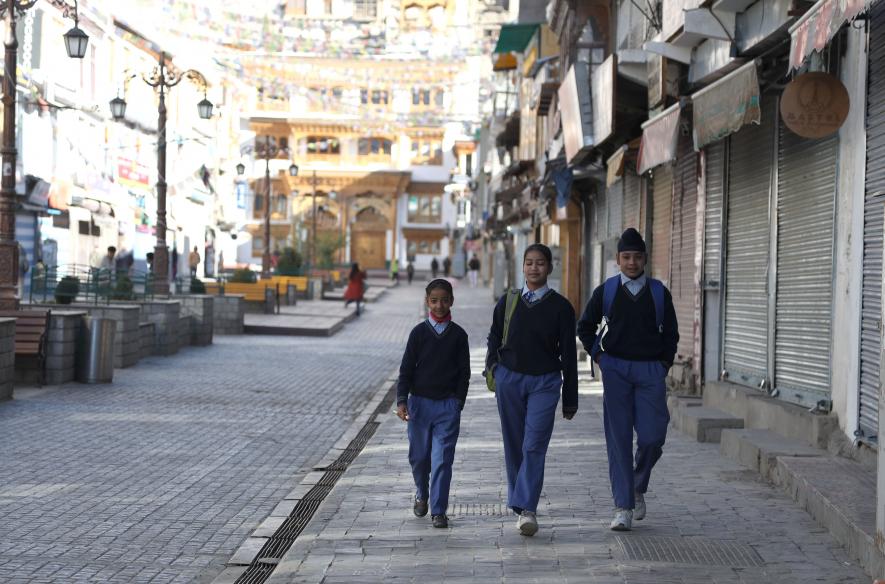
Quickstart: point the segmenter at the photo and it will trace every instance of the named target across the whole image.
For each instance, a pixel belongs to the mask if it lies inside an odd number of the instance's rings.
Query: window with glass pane
[[[441,213],[442,199],[441,195],[413,195],[409,197],[408,206],[408,217],[410,222],[427,223],[438,223],[442,221]]]
[[[436,107],[437,106],[443,106],[444,100],[444,91],[442,90],[436,90],[434,98]]]
[[[254,200],[254,209],[257,213],[263,209],[263,204],[264,204],[263,200],[264,196],[260,194],[256,194]]]
[[[368,90],[364,89],[361,89],[360,92],[361,103],[365,105],[366,104],[368,104],[369,100],[369,95]]]
[[[413,196],[409,196],[407,208],[409,217],[411,218],[417,215],[419,208],[419,200],[417,196],[411,195]]]

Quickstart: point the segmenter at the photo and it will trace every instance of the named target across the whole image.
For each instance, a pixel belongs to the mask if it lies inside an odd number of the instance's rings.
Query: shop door
[[[352,241],[351,256],[353,261],[358,263],[361,269],[384,269],[386,266],[386,231],[355,231],[352,235]]]

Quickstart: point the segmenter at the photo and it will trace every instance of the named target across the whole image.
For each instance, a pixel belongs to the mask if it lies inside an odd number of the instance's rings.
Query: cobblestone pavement
[[[243,540],[332,445],[399,362],[407,333],[418,319],[421,295],[418,284],[388,291],[380,303],[370,304],[365,314],[333,338],[217,337],[212,348],[189,348],[172,357],[152,357],[127,370],[117,370],[112,386],[68,384],[57,388],[19,392],[16,400],[0,404],[0,582],[210,582]]]
[[[547,477],[539,510],[540,532],[533,538],[520,537],[515,528],[515,517],[505,509],[506,490],[499,422],[494,400],[475,374],[463,418],[455,465],[449,530],[432,529],[429,518],[417,519],[411,513],[412,482],[408,464],[405,425],[392,415],[386,416],[374,437],[347,471],[268,581],[274,584],[320,582],[324,584],[385,582],[446,583],[488,582],[684,584],[732,584],[867,583],[871,580],[833,539],[785,495],[719,455],[717,445],[698,444],[671,429],[663,458],[653,476],[646,520],[636,523],[634,531],[621,535],[607,530],[612,510],[601,417],[601,386],[588,380],[584,372],[581,391],[581,410],[572,422],[558,419],[547,461]],[[474,374],[481,370],[483,350],[474,351]],[[472,345],[482,344],[482,334],[472,334]],[[488,311],[478,318],[489,320]]]

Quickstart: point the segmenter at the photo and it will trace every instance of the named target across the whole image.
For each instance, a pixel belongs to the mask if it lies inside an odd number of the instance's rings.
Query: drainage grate
[[[454,502],[449,505],[448,515],[453,517],[488,516],[506,516],[511,514],[505,503],[501,502],[486,503],[472,502]]]
[[[278,563],[310,521],[320,505],[347,468],[363,449],[376,431],[380,423],[376,421],[377,417],[391,407],[395,398],[395,387],[392,387],[376,409],[371,418],[335,461],[327,467],[317,484],[313,486],[295,506],[292,512],[261,549],[252,563],[242,575],[236,580],[235,584],[263,584],[272,574]]]
[[[615,536],[625,559],[642,561],[700,565],[712,565],[732,567],[758,567],[764,565],[764,561],[755,549],[746,544],[728,541],[714,540],[698,537],[661,537],[632,535],[634,536]]]

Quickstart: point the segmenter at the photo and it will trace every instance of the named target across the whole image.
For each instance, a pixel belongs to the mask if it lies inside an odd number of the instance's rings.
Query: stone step
[[[726,429],[721,432],[720,453],[724,456],[733,460],[758,472],[766,479],[772,480],[777,457],[781,456],[800,457],[807,457],[826,456],[827,452],[810,446],[800,441],[784,437],[771,430],[763,429]]]
[[[880,578],[885,576],[885,557],[878,549],[875,542],[876,494],[876,472],[848,459],[826,455],[813,457],[791,456],[778,456],[773,474],[774,482],[783,489],[822,526],[828,529],[834,538],[847,549],[850,556],[858,561],[868,574]]]
[[[697,407],[703,405],[702,397],[676,394],[668,394],[667,403],[672,416],[675,409],[681,407]]]
[[[700,442],[719,442],[721,434],[724,429],[743,428],[744,421],[718,409],[704,406],[689,406],[678,403],[678,407],[671,409],[671,423],[679,430]]]

